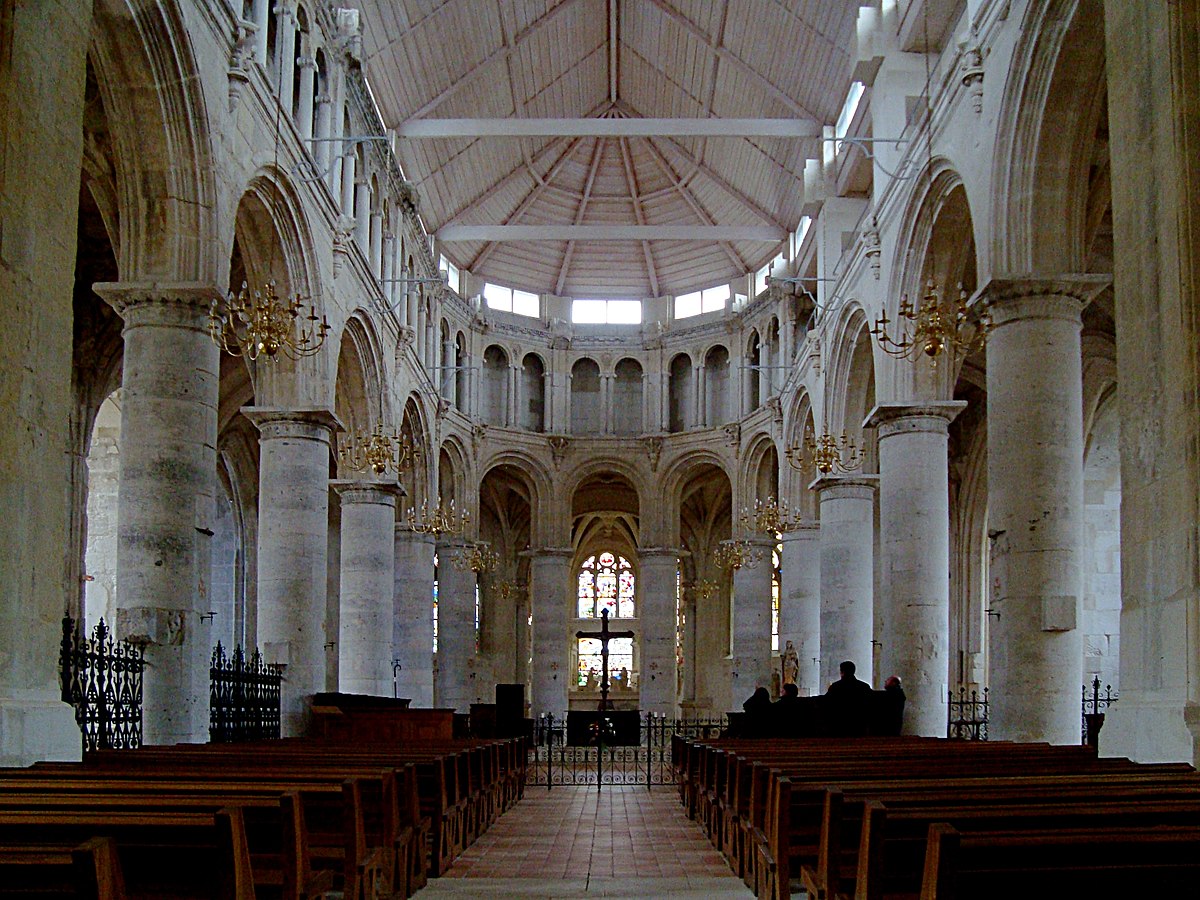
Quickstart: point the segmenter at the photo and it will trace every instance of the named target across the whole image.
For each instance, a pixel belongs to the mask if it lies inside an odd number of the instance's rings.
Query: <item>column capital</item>
[[[328,483],[338,494],[343,504],[375,504],[395,507],[399,498],[405,494],[403,487],[395,482],[382,482],[366,480],[342,479],[333,479]]]
[[[407,524],[398,521],[395,526],[395,536],[397,540],[401,540],[413,544],[428,544],[432,550],[436,542],[434,535],[428,533],[415,531],[409,528]]]
[[[949,425],[967,405],[967,401],[924,401],[915,403],[882,403],[875,406],[864,421],[863,427],[876,427],[879,439],[903,433],[925,432],[946,434]]]
[[[531,549],[533,548],[518,552],[518,556],[529,558],[533,560],[541,558],[569,560],[574,554],[573,548],[543,548]]]
[[[333,435],[345,430],[343,424],[331,410],[323,408],[244,407],[240,410],[259,430],[261,439],[294,438],[321,441],[331,445]]]
[[[1012,275],[996,275],[978,293],[991,315],[993,328],[1023,319],[1060,319],[1079,324],[1082,308],[1112,283],[1112,276],[1103,274],[1067,274],[1054,276]]]
[[[212,303],[221,299],[223,294],[215,285],[199,282],[96,282],[91,288],[123,318],[126,328],[141,325],[157,325],[193,328],[207,330],[207,319]]]
[[[809,488],[817,491],[822,502],[828,499],[856,499],[873,500],[879,486],[879,475],[826,475],[813,481]]]
[[[681,558],[691,556],[691,552],[680,548],[664,547],[647,547],[638,549],[638,555],[639,559],[652,558],[672,558],[677,560]]]
[[[793,541],[807,540],[811,540],[819,538],[820,530],[820,525],[818,521],[805,521],[791,529],[782,533],[781,542],[786,543]]]

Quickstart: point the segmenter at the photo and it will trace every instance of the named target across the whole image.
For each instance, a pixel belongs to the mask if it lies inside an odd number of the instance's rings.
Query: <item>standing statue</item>
[[[799,662],[798,655],[791,640],[788,640],[781,655],[782,685],[797,684],[799,669]]]

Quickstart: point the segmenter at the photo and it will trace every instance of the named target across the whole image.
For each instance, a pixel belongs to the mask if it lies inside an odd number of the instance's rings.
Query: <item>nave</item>
[[[502,900],[521,898],[621,897],[706,898],[721,900],[753,896],[733,874],[723,856],[709,843],[700,827],[686,818],[673,788],[606,785],[599,794],[593,786],[558,786],[549,791],[529,787],[522,800],[458,858],[444,877],[433,881],[417,895],[422,899],[484,897]]]

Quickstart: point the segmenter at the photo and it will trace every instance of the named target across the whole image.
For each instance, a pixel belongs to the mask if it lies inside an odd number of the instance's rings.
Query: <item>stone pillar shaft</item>
[[[1082,432],[1081,303],[1066,285],[1035,282],[994,282],[989,287],[989,302],[994,324],[987,344],[989,533],[993,537],[990,598],[991,734],[1000,739],[1078,743],[1080,735],[1080,693],[1082,681],[1082,640],[1078,627],[1081,581],[1079,555],[1083,532],[1083,437]]]
[[[295,42],[296,32],[295,3],[290,0],[281,0],[275,7],[276,17],[276,51],[279,55],[274,64],[272,75],[279,80],[276,82],[282,108],[290,113],[293,99],[293,76],[296,58]]]
[[[430,535],[417,533],[396,527],[394,545],[395,552],[392,641],[394,662],[400,666],[397,675],[397,696],[410,698],[412,707],[433,707],[432,606],[434,571],[434,538]]]
[[[390,663],[392,647],[391,625],[393,609],[395,511],[399,485],[336,480],[333,484],[341,499],[340,582],[340,601],[338,655],[339,691],[390,697],[392,687]]]
[[[311,694],[325,690],[324,643],[330,638],[325,634],[328,551],[328,491],[329,457],[332,435],[341,427],[333,413],[323,409],[288,409],[257,407],[242,410],[260,430],[258,582],[258,636],[266,662],[286,665],[281,706],[283,736],[294,736],[304,733]]]
[[[317,69],[315,58],[305,50],[304,55],[299,58],[298,63],[300,70],[300,93],[297,106],[296,123],[300,137],[304,141],[309,141],[313,136],[315,92]]]
[[[646,549],[639,552],[640,567],[639,590],[641,608],[637,611],[640,621],[640,704],[642,713],[650,712],[673,717],[676,711],[675,610],[679,557],[677,551],[665,549]]]
[[[859,679],[872,682],[873,586],[874,501],[879,476],[826,476],[815,482],[820,500],[820,686],[826,686],[839,677],[839,665],[845,659],[855,662]]]
[[[752,567],[744,566],[734,571],[733,578],[731,645],[731,699],[735,707],[752,694],[756,687],[771,687],[771,555],[772,541],[762,538],[751,538],[750,543],[754,549],[762,553],[762,559]]]
[[[805,524],[793,531],[784,533],[782,538],[780,634],[780,650],[784,649],[788,640],[792,641],[799,663],[797,686],[801,697],[823,692],[824,688],[819,679],[821,606],[820,527],[816,524]]]
[[[569,665],[567,621],[567,604],[571,550],[547,550],[533,552],[530,569],[533,622],[533,652],[531,712],[534,716],[547,712],[559,716],[568,709],[567,691],[573,674]]]
[[[477,581],[476,572],[460,568],[458,561],[467,548],[461,541],[439,541],[437,545],[438,555],[438,660],[437,703],[439,707],[452,708],[461,713],[469,713],[469,706],[475,696],[476,671],[475,592]]]
[[[966,405],[962,400],[914,405],[880,404],[872,412],[866,425],[877,427],[880,476],[880,547],[881,561],[880,636],[881,650],[879,679],[900,675],[907,698],[903,733],[944,737],[946,726],[945,692],[949,681],[949,559],[948,425]]]
[[[143,727],[146,744],[160,744],[204,740],[205,660],[209,653],[209,625],[201,626],[199,615],[210,610],[207,589],[211,566],[211,519],[215,512],[219,351],[207,333],[207,312],[215,289],[194,285],[103,285],[94,288],[122,314],[124,346],[122,385],[120,479],[117,521],[117,575],[118,621],[113,624],[116,636],[146,643],[147,670],[143,691]]]

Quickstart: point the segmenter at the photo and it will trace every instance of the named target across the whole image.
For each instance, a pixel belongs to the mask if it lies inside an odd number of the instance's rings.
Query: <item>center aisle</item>
[[[606,785],[599,795],[594,786],[557,786],[551,791],[527,788],[523,800],[499,819],[475,844],[456,860],[445,876],[432,880],[417,896],[422,899],[478,897],[500,900],[511,898],[705,898],[739,900],[753,896],[707,839],[699,826],[686,818],[674,789]]]

